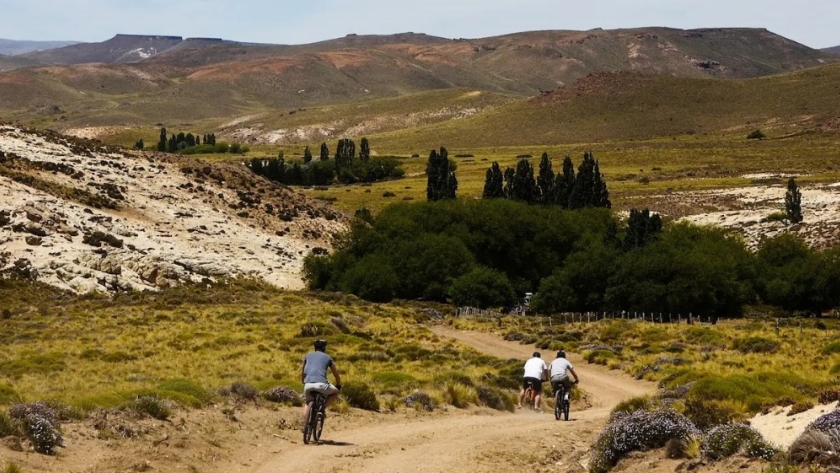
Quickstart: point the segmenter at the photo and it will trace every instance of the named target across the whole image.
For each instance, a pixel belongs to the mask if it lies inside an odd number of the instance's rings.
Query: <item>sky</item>
[[[92,0],[0,0],[0,38],[23,40],[71,40],[91,42],[103,41],[118,33],[166,35],[189,37],[219,37],[236,41],[284,44],[302,44],[335,38],[351,34],[387,34],[411,31],[449,38],[477,38],[524,31],[554,29],[579,30],[664,26],[684,29],[714,27],[761,27],[811,47],[820,48],[840,45],[840,0],[465,0]]]

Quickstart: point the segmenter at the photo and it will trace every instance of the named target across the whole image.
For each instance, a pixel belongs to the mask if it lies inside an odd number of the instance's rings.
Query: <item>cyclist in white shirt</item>
[[[579,382],[578,376],[575,372],[571,363],[567,360],[565,351],[561,350],[557,352],[557,358],[551,362],[549,370],[550,372],[550,377],[553,393],[557,393],[557,388],[562,384],[565,389],[566,394],[570,393],[572,384],[567,374],[567,371],[573,375],[575,380],[575,384]]]
[[[534,408],[539,410],[540,406],[543,380],[548,380],[548,367],[542,359],[539,352],[534,352],[533,357],[526,362],[524,366],[524,371],[523,388],[519,395],[519,402],[517,407],[521,409],[523,400],[525,396],[525,391],[529,385],[534,389],[535,397],[535,403]]]

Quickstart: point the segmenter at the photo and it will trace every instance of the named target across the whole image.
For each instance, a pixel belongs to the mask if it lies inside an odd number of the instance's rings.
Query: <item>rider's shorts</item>
[[[566,392],[570,392],[572,386],[572,382],[568,376],[563,377],[555,376],[551,378],[551,383],[553,391],[556,392],[559,385],[563,385]]]
[[[328,397],[333,394],[339,391],[337,387],[329,383],[306,383],[304,386],[304,391],[306,402],[310,402],[314,401],[316,392],[320,393]]]
[[[525,377],[523,381],[523,390],[527,389],[530,383],[532,385],[536,393],[539,394],[542,392],[542,380],[536,378],[530,377]]]

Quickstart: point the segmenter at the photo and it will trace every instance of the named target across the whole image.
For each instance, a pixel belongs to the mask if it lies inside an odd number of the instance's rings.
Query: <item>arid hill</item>
[[[177,119],[227,118],[235,115],[234,110],[264,111],[397,96],[434,90],[464,88],[526,97],[575,82],[593,72],[616,71],[640,71],[694,78],[747,78],[803,69],[840,59],[760,29],[725,29],[679,30],[660,27],[624,30],[562,31],[529,32],[489,38],[452,40],[414,33],[382,36],[353,36],[300,46],[253,45],[215,39],[190,39],[120,35],[102,43],[81,44],[25,55],[44,63],[71,64],[96,61],[113,64],[85,64],[66,67],[29,68],[0,74],[0,112],[15,111],[20,115],[1,115],[7,119],[25,119],[33,117],[27,110],[54,106],[72,113],[64,113],[72,120],[75,105],[86,114],[78,122],[88,118],[114,124],[144,124]]]
[[[0,38],[0,54],[5,55],[18,55],[36,51],[40,51],[68,46],[74,44],[78,44],[78,42],[72,41],[37,41],[15,40],[4,39]]]
[[[829,53],[834,54],[840,55],[840,46],[834,46],[836,47],[825,48],[821,50],[821,51]]]
[[[54,49],[30,52],[23,56],[47,64],[76,64],[97,62],[108,63],[117,63],[136,62],[164,51],[177,45],[184,40],[179,36],[160,36],[128,35],[120,34],[106,41],[95,43],[81,43]]]
[[[11,56],[0,54],[0,72],[3,72],[25,67],[40,65],[35,61],[30,59],[24,58],[17,56]]]
[[[311,252],[328,249],[334,233],[344,228],[345,217],[322,204],[257,177],[239,164],[212,165],[196,160],[146,153],[130,154],[120,150],[96,147],[79,140],[0,124],[0,271],[32,277],[58,287],[79,292],[153,289],[206,278],[245,276],[258,277],[281,287],[302,288],[302,259]]]

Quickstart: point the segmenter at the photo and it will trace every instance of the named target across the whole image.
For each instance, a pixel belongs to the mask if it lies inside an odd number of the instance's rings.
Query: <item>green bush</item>
[[[468,306],[483,309],[491,307],[508,307],[513,305],[516,301],[514,289],[507,277],[501,272],[481,266],[477,266],[469,272],[453,281],[450,294],[456,306]]]
[[[743,420],[745,415],[737,411],[732,407],[724,403],[696,398],[690,397],[684,401],[685,407],[683,413],[689,419],[700,429],[705,431],[717,426]]]
[[[3,471],[5,473],[22,473],[22,471],[21,467],[17,464],[13,462],[9,462],[6,466]]]
[[[691,343],[699,345],[705,345],[722,347],[726,345],[726,336],[720,332],[709,328],[695,327],[690,327],[686,332],[686,340]]]
[[[743,353],[774,353],[780,348],[780,343],[776,341],[760,337],[747,337],[749,338],[737,339],[733,342],[733,348]]]
[[[595,350],[587,352],[584,356],[584,358],[588,363],[592,363],[602,365],[606,365],[610,359],[617,359],[617,355],[613,351],[600,349],[602,350]]]
[[[776,451],[755,429],[743,424],[725,424],[714,428],[708,432],[703,443],[702,450],[703,456],[712,460],[718,460],[729,457],[738,453],[742,453],[751,458],[760,458],[768,460],[772,458]]]
[[[807,396],[816,394],[821,387],[818,382],[806,379],[789,373],[769,372],[763,372],[749,375],[730,375],[725,377],[709,376],[698,380],[692,387],[688,394],[689,398],[708,400],[731,401],[743,402],[751,413],[760,412],[764,406],[774,404],[783,399],[791,399],[795,401],[804,400]]]
[[[58,371],[62,371],[67,367],[66,363],[63,359],[65,355],[58,353],[49,353],[45,354],[39,354],[12,360],[0,362],[0,371],[6,376],[13,379],[17,379],[26,374],[39,375],[43,375]]]
[[[415,388],[419,385],[419,381],[414,377],[406,373],[398,372],[381,372],[373,375],[372,379],[377,385],[382,387],[383,391],[394,394]]]
[[[474,388],[466,386],[462,384],[454,382],[448,382],[443,387],[444,391],[443,393],[445,402],[457,408],[465,408],[471,404],[476,402],[478,398]]]
[[[822,354],[825,355],[840,353],[840,341],[837,341],[830,343],[823,348],[822,350]]]
[[[119,363],[127,361],[132,361],[138,358],[134,355],[120,351],[115,352],[107,353],[101,356],[101,360],[110,363]]]
[[[127,406],[128,408],[141,416],[146,416],[161,420],[167,420],[172,414],[171,410],[167,405],[165,400],[155,396],[140,396],[135,399]]]
[[[9,416],[5,411],[0,410],[0,438],[8,436],[20,436],[21,434],[19,427]]]
[[[758,129],[751,131],[747,136],[747,140],[762,140],[766,137],[765,134]]]
[[[627,414],[632,413],[638,410],[642,410],[651,411],[656,409],[662,407],[660,402],[656,402],[648,396],[641,396],[637,397],[631,398],[621,402],[614,407],[611,412],[611,418],[614,418],[618,414]]]
[[[407,407],[430,412],[434,410],[436,406],[434,399],[426,393],[422,391],[415,391],[403,399],[403,400]]]
[[[514,403],[509,395],[505,392],[497,388],[485,386],[481,386],[477,390],[478,399],[486,406],[497,410],[514,411]]]
[[[375,411],[379,411],[380,404],[374,393],[367,384],[359,382],[350,382],[343,385],[341,394],[347,401],[350,406],[366,410]]]

